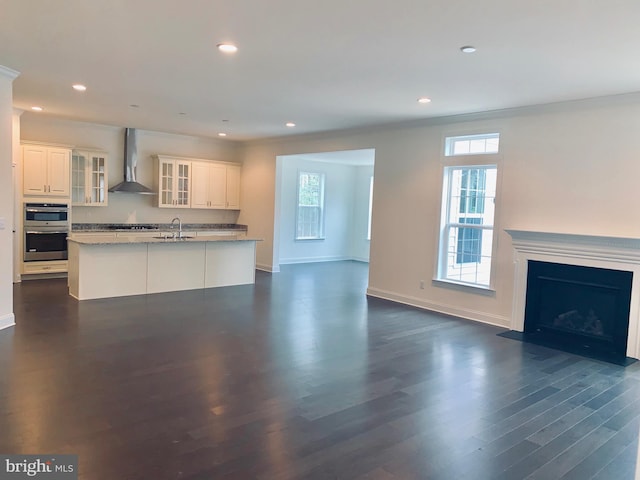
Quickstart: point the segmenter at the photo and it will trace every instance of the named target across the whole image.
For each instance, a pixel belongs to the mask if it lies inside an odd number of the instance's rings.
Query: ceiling
[[[0,64],[22,73],[14,83],[14,106],[28,111],[37,104],[45,109],[39,114],[112,125],[212,137],[224,131],[228,140],[243,140],[360,127],[632,92],[640,88],[640,64],[636,50],[640,39],[640,3],[636,0],[481,0],[333,0],[311,1],[289,0],[64,0],[0,0]],[[220,42],[234,42],[240,50],[227,56],[215,48]],[[475,45],[477,52],[466,55],[459,50],[462,45]],[[85,83],[87,91],[79,94],[70,87],[74,83]],[[433,102],[421,105],[415,100],[425,95]],[[292,129],[285,122],[296,122]]]

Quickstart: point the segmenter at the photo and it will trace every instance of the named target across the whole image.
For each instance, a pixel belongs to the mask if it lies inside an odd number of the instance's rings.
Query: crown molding
[[[20,72],[14,70],[4,66],[0,65],[0,74],[12,80],[16,79],[20,74]]]

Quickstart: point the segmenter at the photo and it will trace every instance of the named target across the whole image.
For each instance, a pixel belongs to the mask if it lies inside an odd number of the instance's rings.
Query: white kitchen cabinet
[[[191,208],[226,209],[239,209],[240,166],[223,163],[199,161],[192,161],[193,185],[191,204]]]
[[[107,206],[108,192],[107,185],[108,181],[107,168],[107,156],[105,152],[94,151],[90,150],[74,150],[72,153],[71,168],[71,190],[72,204],[75,206]]]
[[[191,208],[191,181],[192,177],[190,160],[160,155],[156,155],[156,160],[158,192],[158,206],[162,208]]]
[[[32,144],[22,144],[23,172],[23,195],[28,196],[46,196],[69,197],[70,193],[70,149],[51,146]]]
[[[193,174],[192,208],[226,209],[226,165],[209,162],[192,162]]]

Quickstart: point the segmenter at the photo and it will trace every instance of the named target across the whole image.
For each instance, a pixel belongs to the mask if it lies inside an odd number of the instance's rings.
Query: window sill
[[[488,286],[475,285],[466,283],[458,282],[450,280],[438,279],[432,279],[432,285],[437,287],[448,288],[464,292],[494,297],[496,293],[494,289]]]
[[[309,241],[324,241],[325,239],[325,237],[315,237],[313,238],[295,238],[295,241],[300,241],[304,242]]]

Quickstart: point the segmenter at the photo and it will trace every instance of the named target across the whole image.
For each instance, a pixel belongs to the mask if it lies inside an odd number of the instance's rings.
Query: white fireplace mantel
[[[511,324],[511,330],[524,331],[524,321],[528,266],[529,260],[627,271],[633,272],[629,325],[629,332],[627,344],[627,357],[640,359],[640,239],[630,238],[530,231],[507,229],[505,231],[511,236],[515,254],[515,268],[514,297]]]

